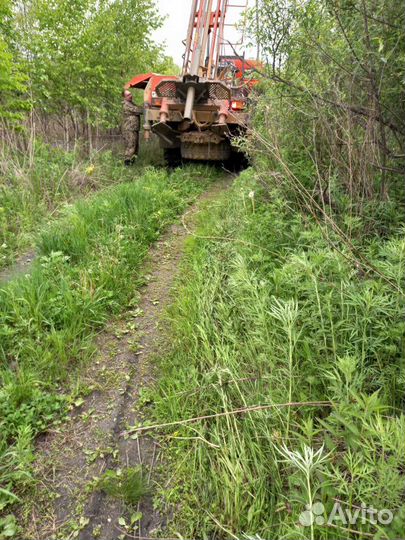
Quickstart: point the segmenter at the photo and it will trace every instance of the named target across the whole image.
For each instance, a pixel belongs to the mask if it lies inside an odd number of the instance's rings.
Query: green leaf
[[[131,526],[132,526],[137,522],[141,520],[143,516],[142,512],[139,512],[139,511],[132,514],[130,520]]]

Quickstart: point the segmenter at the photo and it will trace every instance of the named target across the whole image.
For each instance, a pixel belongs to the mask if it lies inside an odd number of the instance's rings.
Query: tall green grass
[[[405,453],[404,380],[404,299],[397,290],[376,274],[365,274],[343,253],[333,250],[320,227],[306,216],[292,210],[285,200],[262,190],[252,171],[246,171],[217,209],[201,214],[199,235],[219,240],[192,239],[177,293],[178,300],[170,312],[173,348],[161,361],[162,376],[154,393],[156,422],[163,423],[233,411],[251,406],[330,401],[332,405],[281,407],[205,419],[163,430],[163,440],[169,440],[166,471],[171,479],[162,496],[177,509],[169,529],[188,538],[240,538],[257,535],[262,538],[315,539],[356,538],[363,533],[378,538],[398,538],[405,514],[403,507]],[[380,527],[369,522],[346,526],[338,521],[335,528],[317,525],[303,527],[298,519],[307,506],[319,501],[325,505],[325,517],[331,510],[336,498],[353,511],[361,505],[392,509],[396,517],[392,524]],[[404,287],[405,242],[402,230],[388,238],[363,245],[372,264],[386,274],[397,287]]]
[[[79,145],[73,150],[68,152],[60,148],[54,147],[37,139],[33,145],[32,152],[22,151],[16,147],[0,145],[0,269],[9,265],[24,250],[34,246],[36,232],[49,219],[55,219],[65,207],[81,197],[91,196],[94,192],[125,181],[131,181],[141,176],[147,165],[159,164],[163,162],[161,152],[154,142],[142,147],[141,154],[136,166],[130,168],[124,167],[122,160],[105,150],[94,151],[90,157]]]
[[[33,441],[35,436],[63,417],[81,367],[93,354],[92,337],[112,316],[117,315],[134,300],[136,289],[142,282],[140,266],[151,243],[215,177],[217,173],[208,168],[196,167],[177,171],[171,174],[150,167],[136,182],[117,185],[65,209],[63,217],[49,224],[40,236],[38,242],[38,257],[31,274],[20,278],[0,288],[0,512],[5,510],[17,500],[18,494],[25,485],[32,482],[30,465],[33,459]]]

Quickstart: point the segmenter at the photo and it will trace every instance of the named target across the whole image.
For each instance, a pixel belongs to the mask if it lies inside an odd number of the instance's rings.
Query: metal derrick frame
[[[186,41],[183,42],[186,48],[183,65],[182,77],[201,77],[210,80],[214,80],[218,78],[219,60],[222,55],[222,50],[228,43],[225,39],[225,27],[230,25],[226,24],[226,19],[227,15],[231,9],[246,9],[248,6],[248,0],[244,0],[244,3],[232,3],[232,0],[216,0],[216,8],[215,5],[215,0],[192,0],[191,10]]]

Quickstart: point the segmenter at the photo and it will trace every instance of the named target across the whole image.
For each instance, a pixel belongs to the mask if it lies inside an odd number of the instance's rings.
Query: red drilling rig
[[[196,160],[230,162],[236,167],[242,162],[244,157],[232,143],[234,138],[246,132],[248,121],[247,105],[250,92],[257,81],[253,76],[259,63],[254,60],[248,60],[235,54],[235,46],[241,46],[243,39],[238,44],[232,44],[224,37],[227,27],[236,26],[226,22],[231,10],[247,10],[248,0],[244,0],[244,4],[235,4],[230,0],[191,0],[192,5],[187,37],[184,42],[185,52],[181,77],[159,75],[151,73],[134,77],[125,88],[144,88],[144,101],[145,115],[144,130],[145,138],[149,139],[151,131],[158,136],[168,165],[178,165],[184,160]]]

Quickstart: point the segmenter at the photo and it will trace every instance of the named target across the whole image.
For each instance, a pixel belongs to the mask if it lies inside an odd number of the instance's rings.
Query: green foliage
[[[5,540],[16,535],[18,529],[15,516],[13,515],[8,515],[5,517],[0,519],[0,539]]]
[[[12,125],[22,118],[22,112],[26,106],[21,98],[21,94],[26,90],[25,84],[26,80],[20,64],[13,54],[10,44],[11,22],[10,24],[11,12],[11,3],[7,0],[2,0],[0,4],[0,121],[5,121]]]
[[[166,73],[175,69],[172,59],[164,55],[162,47],[153,41],[152,34],[161,22],[154,0],[52,0],[30,0],[22,3],[3,0],[0,7],[0,118],[16,124],[24,118],[23,112],[32,106],[43,120],[43,129],[49,132],[48,119],[56,119],[62,129],[67,129],[68,122],[75,133],[75,140],[80,136],[85,137],[89,126],[117,127],[121,120],[121,90],[126,82],[137,73],[156,71]]]
[[[96,484],[96,488],[104,492],[111,497],[122,500],[128,505],[134,507],[138,504],[142,497],[149,493],[149,489],[145,482],[140,468],[129,468],[106,471]]]
[[[39,238],[40,255],[36,261],[30,274],[3,285],[0,292],[0,511],[17,501],[16,490],[21,490],[32,481],[30,476],[34,436],[43,432],[66,415],[70,391],[74,392],[76,378],[80,373],[79,367],[92,356],[91,341],[95,331],[101,329],[107,320],[132,302],[137,288],[141,285],[140,266],[150,245],[160,233],[203,189],[217,174],[206,167],[180,170],[169,174],[163,170],[149,168],[135,181],[116,185],[65,209],[64,217],[51,223]]]
[[[146,144],[142,149],[137,167],[129,170],[109,151],[97,152],[84,156],[81,147],[77,145],[75,150],[68,152],[45,143],[36,138],[31,158],[24,152],[12,147],[4,146],[0,151],[0,167],[2,171],[0,182],[0,269],[8,265],[25,249],[32,245],[36,231],[46,223],[50,215],[55,218],[69,210],[68,206],[81,196],[85,197],[110,185],[125,181],[129,181],[142,175],[145,167],[159,163],[160,150],[153,146],[151,151]]]
[[[84,0],[57,0],[51,1],[37,0],[25,3],[17,15],[20,43],[25,51],[35,106],[46,114],[61,116],[75,114],[85,122],[116,126],[121,105],[120,90],[135,73],[149,71],[158,65],[162,51],[152,42],[151,35],[160,22],[153,0],[116,0],[112,1]]]
[[[377,239],[367,253],[374,265],[394,277],[394,287],[375,274],[363,275],[346,255],[332,248],[333,238],[327,236],[315,221],[295,211],[286,200],[263,188],[252,171],[246,171],[227,197],[200,216],[199,236],[229,240],[208,241],[192,239],[170,319],[173,349],[161,362],[162,375],[154,395],[156,422],[162,423],[232,411],[249,406],[330,401],[333,406],[276,407],[272,409],[211,419],[171,428],[169,452],[175,477],[164,496],[181,509],[170,528],[187,537],[223,537],[300,538],[333,539],[337,532],[347,538],[357,538],[357,533],[315,525],[303,530],[298,519],[307,504],[321,500],[328,514],[337,498],[352,509],[363,504],[381,509],[389,508],[399,517],[405,483],[403,475],[405,417],[400,414],[404,404],[404,301],[395,288],[404,286],[404,236],[394,233],[389,240]],[[360,533],[393,536],[398,525],[375,526],[358,522],[353,528]]]
[[[299,180],[311,193],[318,204],[327,211],[354,216],[369,216],[369,232],[377,231],[382,211],[392,214],[391,207],[402,206],[404,193],[403,183],[405,136],[402,119],[405,114],[404,70],[405,48],[405,20],[401,2],[318,0],[303,3],[261,0],[257,2],[259,23],[257,27],[255,9],[249,14],[252,39],[259,41],[266,64],[264,80],[254,109],[256,118],[255,123],[259,136],[252,146],[252,152],[265,171],[270,168],[281,173],[276,182],[295,201],[304,198],[291,174],[298,176]],[[314,204],[306,196],[304,204]]]

